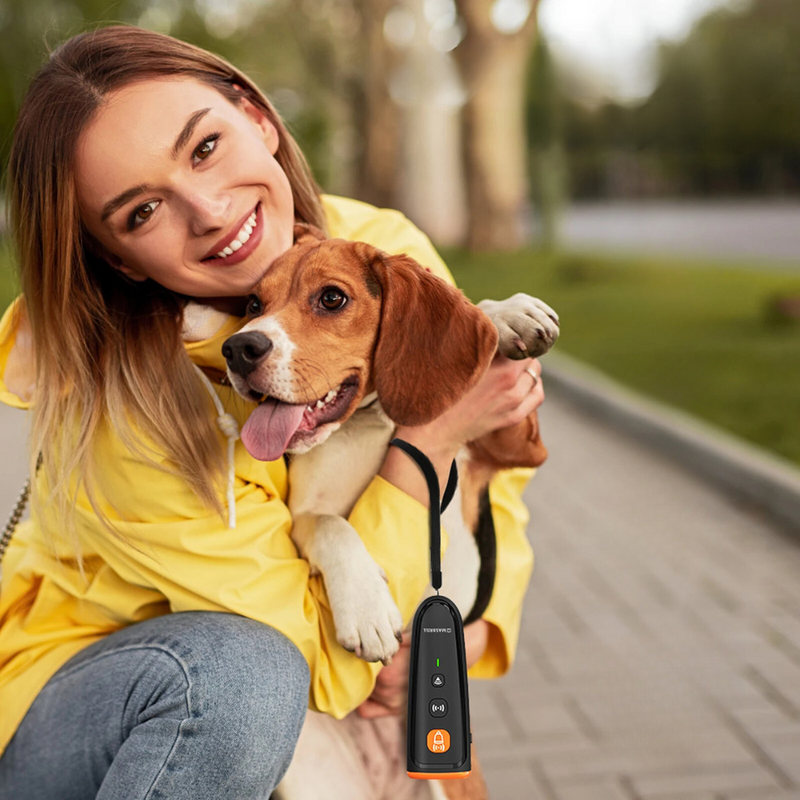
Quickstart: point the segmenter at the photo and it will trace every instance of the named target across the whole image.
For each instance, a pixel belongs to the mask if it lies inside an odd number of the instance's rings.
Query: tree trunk
[[[358,114],[358,128],[361,135],[361,144],[356,193],[359,198],[380,207],[392,207],[396,204],[399,149],[400,111],[389,95],[389,77],[395,65],[397,56],[393,48],[386,42],[383,28],[386,15],[395,4],[397,0],[358,0],[357,6],[362,18],[362,29],[366,44],[366,55]]]
[[[535,38],[537,0],[532,0],[530,14],[521,29],[511,35],[500,32],[490,18],[492,0],[456,0],[456,5],[466,25],[466,36],[454,51],[467,94],[467,100],[463,112],[463,149],[469,213],[468,244],[472,250],[490,249],[511,250],[519,247],[523,240],[523,215],[528,193],[528,177],[524,114],[524,93],[527,61]]]
[[[449,54],[436,49],[431,42],[431,22],[425,15],[425,0],[406,0],[405,6],[415,19],[414,36],[404,51],[402,61],[395,76],[393,97],[399,102],[402,121],[397,206],[437,244],[446,246],[459,245],[464,241],[466,228],[466,207],[461,152],[461,109],[463,105],[463,91],[455,62]]]

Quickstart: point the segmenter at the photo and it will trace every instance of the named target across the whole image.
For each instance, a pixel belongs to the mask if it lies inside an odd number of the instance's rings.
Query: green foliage
[[[775,296],[800,297],[800,275],[672,259],[599,257],[583,254],[526,250],[513,254],[470,254],[460,251],[446,252],[446,259],[459,286],[474,303],[486,297],[497,299],[522,291],[541,298],[559,312],[563,331],[556,347],[583,360],[636,389],[681,408],[800,464],[800,416],[796,412],[800,391],[800,321],[772,324],[768,313]]]
[[[559,91],[557,73],[546,39],[540,34],[530,56],[526,85],[526,120],[529,145],[538,150],[544,150],[562,135],[562,117],[564,101]]]
[[[531,195],[536,213],[539,229],[538,240],[545,249],[555,246],[558,238],[557,225],[559,214],[567,196],[567,173],[563,142],[563,113],[564,101],[559,91],[556,69],[545,38],[539,35],[530,57],[527,76],[525,108],[528,137]]]
[[[742,10],[716,10],[700,20],[683,42],[663,45],[660,50],[657,86],[650,97],[632,108],[609,102],[594,110],[563,98],[561,111],[573,193],[577,196],[594,196],[616,191],[627,194],[785,193],[800,190],[800,11],[798,0],[754,0]],[[529,134],[532,144],[538,135],[534,130]]]
[[[794,0],[758,0],[744,13],[717,11],[701,20],[683,44],[661,48],[660,81],[650,99],[632,113],[635,131],[634,146],[654,149],[673,158],[678,168],[695,166],[695,185],[698,190],[731,189],[758,190],[800,187],[800,50],[796,47],[800,32],[800,5]]]
[[[8,237],[0,237],[0,309],[5,310],[12,301],[20,292],[18,277],[15,270],[11,244]]]

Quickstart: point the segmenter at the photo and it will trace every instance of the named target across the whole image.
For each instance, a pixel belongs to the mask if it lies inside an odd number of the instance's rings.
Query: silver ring
[[[529,367],[524,370],[534,379],[531,389],[534,389],[537,385],[539,381],[539,376],[535,373],[531,367]]]

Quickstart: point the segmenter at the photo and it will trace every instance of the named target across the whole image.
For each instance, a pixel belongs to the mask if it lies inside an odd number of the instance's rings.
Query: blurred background
[[[6,160],[16,110],[30,78],[52,48],[68,35],[100,23],[122,21],[164,31],[220,53],[252,75],[274,101],[300,143],[325,191],[401,209],[440,245],[459,284],[473,300],[520,290],[541,297],[557,309],[565,323],[559,347],[631,386],[698,415],[798,463],[800,455],[800,181],[800,4],[791,0],[329,0],[1,0],[0,5],[0,158]],[[11,251],[1,222],[2,307],[15,295]]]

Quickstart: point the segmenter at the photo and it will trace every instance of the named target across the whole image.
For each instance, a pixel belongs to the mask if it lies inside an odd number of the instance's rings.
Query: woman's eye
[[[205,138],[194,151],[193,155],[196,159],[201,161],[206,159],[215,149],[220,135],[218,132]]]
[[[154,200],[147,203],[135,209],[129,218],[128,223],[128,229],[130,230],[146,221],[153,213],[159,202]]]
[[[324,290],[320,298],[320,301],[323,307],[327,310],[339,310],[346,304],[347,298],[341,291],[336,288],[332,287]]]
[[[247,316],[257,316],[262,313],[263,309],[260,299],[256,296],[251,296],[246,309]]]

